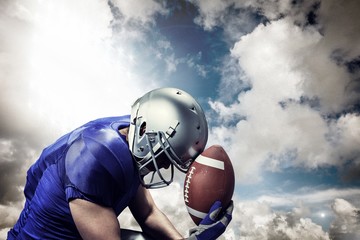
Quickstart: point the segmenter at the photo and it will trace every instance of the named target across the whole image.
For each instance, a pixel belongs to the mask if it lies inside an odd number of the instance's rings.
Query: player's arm
[[[147,189],[140,185],[136,195],[136,196],[132,202],[130,203],[129,207],[133,215],[141,227],[143,231],[151,236],[156,239],[184,239],[181,235],[175,228],[167,217],[159,210],[154,201],[150,193]]]
[[[99,240],[103,239],[110,240],[114,239],[119,240],[120,238],[120,226],[116,216],[112,208],[108,208],[85,200],[79,199],[74,199],[69,203],[72,216],[78,230],[83,240],[89,239],[94,240],[94,239]]]

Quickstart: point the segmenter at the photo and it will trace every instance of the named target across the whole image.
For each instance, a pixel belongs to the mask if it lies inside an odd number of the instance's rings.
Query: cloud
[[[219,27],[223,28],[224,40],[230,44],[232,44],[238,40],[242,36],[250,32],[255,28],[257,24],[263,20],[257,12],[252,9],[249,9],[249,4],[251,5],[252,1],[248,4],[243,1],[227,0],[228,1],[214,0],[205,0],[207,1],[192,0],[191,2],[198,7],[199,14],[194,20],[195,23],[203,27],[205,30],[210,32],[214,30],[215,28]]]
[[[355,239],[360,239],[360,209],[355,207],[350,203],[343,199],[336,199],[332,205],[333,210],[336,215],[336,219],[331,225],[329,232],[331,239],[337,240],[338,239],[346,240]]]
[[[126,2],[118,0],[113,0],[108,2],[111,8],[112,13],[114,18],[112,19],[111,24],[116,42],[115,44],[119,46],[125,44],[129,47],[134,45],[134,48],[138,42],[149,44],[148,37],[148,33],[153,33],[155,39],[158,37],[152,28],[155,24],[155,18],[160,15],[167,15],[168,11],[164,5],[152,0],[138,0],[130,2]],[[148,44],[147,46],[151,48]]]
[[[296,66],[296,61],[292,56],[303,49],[316,43],[320,36],[315,33],[308,39],[302,35],[300,30],[291,26],[285,19],[266,26],[260,25],[251,33],[242,38],[235,46],[232,51],[232,55],[236,58],[251,84],[251,90],[241,93],[233,104],[219,108],[215,107],[214,110],[219,113],[220,118],[231,119],[235,114],[244,116],[246,120],[238,122],[237,126],[232,129],[219,127],[213,129],[213,138],[220,142],[224,142],[223,137],[218,138],[219,132],[226,131],[222,136],[227,136],[229,142],[228,149],[231,156],[238,156],[235,165],[245,163],[244,171],[254,176],[259,175],[254,173],[269,157],[271,153],[276,155],[288,151],[293,151],[294,146],[291,142],[297,142],[296,133],[300,131],[301,125],[306,125],[296,121],[296,117],[286,113],[278,102],[290,99],[299,99],[303,92],[298,87],[302,80],[300,73],[292,71],[291,62]],[[311,109],[303,111],[316,121],[307,121],[309,128],[317,128],[324,129],[325,123],[321,121]],[[287,51],[279,51],[289,39],[294,43],[287,47]],[[250,176],[241,177],[242,172],[238,172],[238,177],[251,180]],[[303,107],[293,105],[292,113],[296,113],[297,108]],[[269,168],[276,168],[279,164],[275,162]],[[220,106],[222,103],[214,102],[212,106]],[[321,139],[321,132],[319,138]]]
[[[242,201],[236,198],[232,221],[224,234],[220,239],[281,239],[294,240],[299,238],[312,240],[317,239],[355,239],[359,231],[358,223],[359,219],[359,210],[342,198],[337,198],[340,196],[350,199],[359,197],[359,189],[349,189],[345,190],[337,189],[331,189],[317,192],[306,191],[309,193],[289,196],[286,198],[291,198],[293,202],[289,204],[291,211],[278,211],[274,210],[274,202],[268,201],[264,198],[260,198],[254,201]],[[182,187],[178,182],[175,182],[168,187],[166,196],[161,190],[151,190],[153,196],[158,206],[170,219],[179,231],[186,237],[188,233],[188,229],[194,226],[187,212],[183,202]],[[313,216],[315,207],[307,207],[314,203],[321,203],[323,206],[326,202],[333,203],[328,215],[335,214],[336,217],[332,223],[328,233],[319,225],[309,218]],[[119,216],[120,223],[123,228],[139,230],[137,223],[134,220],[130,212],[127,210]],[[282,201],[281,206],[288,203]]]
[[[9,205],[1,205],[0,203],[0,220],[1,218],[0,225],[0,239],[7,239],[7,233],[12,226],[13,228],[14,223],[16,222],[19,215],[20,215],[20,211],[19,206]]]
[[[292,166],[312,169],[325,166],[340,166],[350,161],[358,168],[358,161],[359,151],[357,146],[359,142],[360,136],[349,132],[356,132],[360,114],[353,107],[359,99],[359,92],[356,84],[352,84],[357,75],[350,72],[346,66],[335,61],[332,57],[332,53],[336,50],[329,39],[327,33],[332,31],[334,23],[328,19],[322,20],[324,12],[331,16],[331,9],[324,9],[321,4],[318,21],[322,23],[323,31],[319,31],[319,25],[307,25],[301,26],[294,24],[294,17],[290,14],[265,24],[260,24],[250,33],[242,37],[234,46],[231,51],[231,56],[234,60],[224,64],[230,73],[237,73],[238,77],[222,78],[221,86],[225,88],[219,92],[225,94],[217,100],[210,101],[210,105],[217,114],[214,118],[220,120],[217,126],[211,128],[211,137],[213,142],[219,142],[225,144],[237,170],[237,178],[239,182],[252,182],[261,180],[260,169],[264,168],[268,170],[279,171],[283,167]],[[238,97],[231,102],[227,95],[232,86],[239,86],[230,90],[230,94]],[[351,26],[343,25],[344,32],[350,31]],[[342,48],[350,51],[348,44]],[[354,46],[355,53],[358,46]],[[234,89],[238,89],[237,95]],[[356,175],[356,170],[352,175]]]
[[[323,204],[331,202],[335,199],[340,198],[344,198],[353,201],[351,202],[356,202],[360,195],[360,189],[356,188],[347,188],[341,189],[335,188],[331,188],[320,190],[314,189],[307,187],[297,191],[293,193],[269,194],[263,195],[257,198],[257,201],[266,203],[273,207],[291,207],[296,206],[299,202],[307,206],[314,206],[318,204]]]
[[[150,23],[154,24],[154,16],[157,14],[166,14],[169,12],[160,3],[152,0],[138,0],[130,2],[126,2],[119,0],[112,0],[112,1],[116,7],[117,6],[123,15],[126,22],[127,21],[132,21],[130,20],[138,21],[143,24],[147,24]]]
[[[223,14],[228,7],[229,5],[228,1],[210,1],[212,0],[200,1],[195,0],[190,2],[198,6],[200,14],[199,16],[195,18],[195,22],[198,24],[203,26],[205,30],[210,30],[214,27],[219,25],[219,19]]]
[[[324,47],[342,52],[345,60],[351,60],[358,57],[360,54],[360,48],[358,44],[360,37],[360,22],[357,17],[357,11],[359,8],[359,2],[355,0],[346,1],[342,5],[337,1],[334,0],[330,1],[322,1],[319,11],[319,23],[323,26],[324,36]]]
[[[322,227],[316,224],[309,218],[303,218],[300,209],[295,209],[290,212],[277,212],[272,210],[270,206],[265,203],[251,201],[249,202],[238,202],[236,205],[234,215],[235,216],[234,221],[230,223],[231,229],[225,233],[225,239],[285,239],[289,240],[294,239],[299,239],[299,235],[303,239],[329,239],[328,235],[322,228]]]
[[[220,27],[224,29],[225,33],[232,39],[231,43],[238,41],[242,35],[249,33],[260,23],[269,23],[286,18],[290,25],[298,26],[299,30],[312,28],[321,34],[321,39],[317,44],[313,50],[309,50],[308,59],[305,55],[307,51],[300,55],[308,64],[303,65],[303,72],[307,72],[308,78],[306,84],[308,96],[312,97],[321,95],[323,103],[328,104],[321,110],[334,111],[338,111],[347,104],[351,105],[359,101],[358,80],[358,76],[350,76],[344,71],[345,65],[352,61],[356,60],[360,53],[358,47],[360,24],[356,15],[359,4],[356,0],[348,1],[342,5],[337,1],[320,1],[318,0],[302,1],[232,1],[234,0],[223,1],[216,0],[214,1],[192,1],[199,9],[200,14],[194,21],[210,31],[216,27]],[[341,62],[341,67],[334,67],[334,61],[329,58],[337,58],[338,64]],[[346,91],[346,103],[343,95],[344,87],[349,85],[351,86]],[[264,37],[264,42],[269,41]]]
[[[18,216],[20,213],[19,208],[12,205],[0,205],[0,216],[2,220],[0,227],[1,228],[8,227],[8,228],[13,226],[14,222],[17,220]],[[1,238],[4,239],[6,238]]]
[[[14,139],[10,140],[0,139],[0,205],[4,205],[8,204],[21,207],[23,202],[24,197],[22,192],[26,177],[26,171],[30,164],[33,160],[36,153],[31,146],[27,146],[23,142]]]

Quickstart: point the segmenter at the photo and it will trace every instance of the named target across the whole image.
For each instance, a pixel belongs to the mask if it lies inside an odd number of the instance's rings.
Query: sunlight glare
[[[40,1],[38,7],[33,34],[32,48],[30,49],[31,59],[31,76],[29,76],[29,87],[30,101],[29,105],[34,113],[62,129],[68,129],[93,118],[109,115],[115,115],[126,114],[129,107],[134,100],[137,92],[136,82],[128,76],[134,76],[129,73],[127,54],[115,54],[119,52],[126,53],[126,46],[122,46],[120,50],[114,48],[111,42],[111,29],[109,25],[112,18],[108,5],[104,2],[98,1],[98,6],[88,9],[85,1],[76,4],[72,1]],[[129,96],[130,92],[135,92],[134,96]],[[72,7],[66,6],[68,3]],[[123,90],[125,85],[127,89]]]

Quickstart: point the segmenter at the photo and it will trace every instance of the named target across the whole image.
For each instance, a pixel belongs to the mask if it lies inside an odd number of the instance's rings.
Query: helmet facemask
[[[149,147],[149,152],[147,156],[137,162],[142,184],[148,188],[160,188],[168,185],[173,181],[174,171],[174,165],[169,162],[170,160],[166,153],[167,151],[164,146],[161,132],[148,132],[144,134]],[[150,179],[145,176],[152,171]],[[170,172],[166,170],[170,167]]]
[[[137,141],[140,146],[140,151],[144,151],[143,146],[148,146],[148,152],[142,159],[134,156],[137,164],[142,185],[148,188],[161,188],[170,185],[173,180],[174,174],[174,165],[180,172],[186,173],[192,160],[190,159],[184,163],[182,161],[173,150],[168,140],[171,137],[172,133],[176,128],[169,127],[169,130],[165,133],[161,131],[155,132],[154,131],[146,132],[146,122],[142,122],[140,126],[137,127],[136,123],[134,123],[135,132],[139,133],[130,144],[132,144],[131,149],[134,149],[134,141]],[[144,178],[151,172],[151,177]]]

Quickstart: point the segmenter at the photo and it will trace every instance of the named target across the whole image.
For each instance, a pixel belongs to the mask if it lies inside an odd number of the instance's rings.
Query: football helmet
[[[174,174],[174,166],[179,170],[183,172],[187,171],[190,165],[195,159],[204,149],[206,145],[208,136],[208,128],[206,119],[203,111],[201,107],[191,95],[182,90],[174,88],[160,88],[151,91],[135,101],[132,106],[128,138],[130,151],[131,151],[137,164],[142,184],[147,188],[158,188],[166,186],[172,182]],[[159,170],[170,168],[170,175],[166,176]],[[152,171],[151,179],[146,182],[143,177]]]

